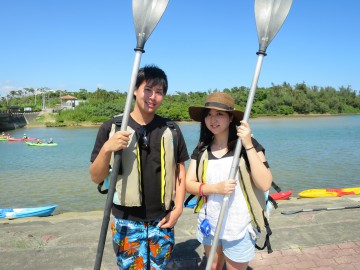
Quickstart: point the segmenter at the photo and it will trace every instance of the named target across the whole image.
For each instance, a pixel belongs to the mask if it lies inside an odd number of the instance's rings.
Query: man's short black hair
[[[138,88],[145,80],[151,88],[151,86],[162,85],[164,95],[166,95],[168,87],[168,84],[167,77],[164,71],[158,67],[154,65],[147,65],[139,69],[136,83],[135,87]]]

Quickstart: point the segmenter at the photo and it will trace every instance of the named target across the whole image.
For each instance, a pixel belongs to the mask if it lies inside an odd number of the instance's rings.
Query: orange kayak
[[[360,193],[360,187],[354,187],[350,188],[339,188],[319,189],[314,189],[304,190],[297,195],[301,198],[311,198],[330,197],[340,197],[346,195],[359,195]]]

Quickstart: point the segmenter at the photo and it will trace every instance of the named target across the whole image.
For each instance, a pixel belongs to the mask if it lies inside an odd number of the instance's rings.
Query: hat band
[[[215,102],[207,102],[206,104],[205,102],[205,107],[217,107],[222,109],[231,111],[235,109],[233,108],[228,106],[221,103]]]

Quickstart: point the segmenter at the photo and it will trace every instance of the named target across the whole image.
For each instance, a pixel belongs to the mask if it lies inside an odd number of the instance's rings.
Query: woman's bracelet
[[[244,150],[246,150],[246,151],[250,150],[254,148],[254,146],[251,147]]]
[[[206,183],[201,183],[199,186],[199,196],[204,197],[205,195],[203,193],[202,188],[205,184]]]

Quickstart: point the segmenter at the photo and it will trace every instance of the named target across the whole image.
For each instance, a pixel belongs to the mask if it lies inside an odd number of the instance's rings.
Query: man
[[[130,114],[128,126],[126,131],[120,131],[121,117],[116,117],[104,123],[99,130],[91,157],[90,175],[93,181],[99,185],[107,177],[114,161],[113,153],[122,149],[120,170],[116,186],[116,192],[113,203],[112,212],[114,216],[113,229],[113,243],[119,269],[164,269],[169,260],[174,244],[174,227],[183,210],[183,203],[185,195],[185,162],[189,157],[183,136],[178,126],[167,119],[156,115],[156,111],[161,105],[168,88],[167,77],[163,70],[155,66],[146,66],[139,70],[134,91],[135,104],[133,110]]]

